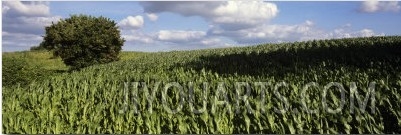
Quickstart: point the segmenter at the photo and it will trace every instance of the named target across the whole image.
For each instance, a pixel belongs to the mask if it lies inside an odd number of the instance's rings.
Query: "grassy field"
[[[53,57],[52,53],[48,51],[25,51],[21,52],[3,52],[3,79],[3,86],[10,86],[19,84],[26,85],[31,82],[35,80],[40,80],[44,78],[66,72],[70,72],[68,67],[62,62],[61,58],[57,57],[57,58]],[[136,56],[138,56],[145,53],[137,52],[122,52],[120,55],[120,59],[123,60],[133,59]]]
[[[42,133],[117,133],[121,134],[142,133],[336,133],[401,133],[401,36],[396,36],[380,37],[341,39],[262,45],[246,47],[149,53],[133,52],[122,52],[121,61],[88,67],[78,71],[69,71],[59,58],[52,58],[51,53],[43,51],[27,52],[3,53],[3,133],[27,133],[31,134]]]

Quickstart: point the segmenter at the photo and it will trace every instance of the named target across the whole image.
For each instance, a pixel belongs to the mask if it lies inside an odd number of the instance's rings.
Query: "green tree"
[[[37,51],[46,50],[46,49],[43,44],[44,43],[43,41],[40,45],[36,46],[33,46],[29,49],[32,51]]]
[[[118,56],[120,52],[125,41],[121,36],[116,23],[108,18],[102,17],[96,17],[84,15],[73,15],[69,18],[60,20],[58,23],[52,25],[45,28],[47,34],[44,36],[44,40],[40,45],[48,50],[52,50],[54,52],[54,56],[60,56],[65,64],[69,66],[73,69],[78,69],[92,65],[97,64],[106,63],[119,60]]]

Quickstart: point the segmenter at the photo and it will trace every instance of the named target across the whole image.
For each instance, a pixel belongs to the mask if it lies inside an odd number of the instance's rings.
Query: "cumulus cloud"
[[[4,14],[9,10],[11,9],[9,6],[3,5],[2,10],[3,15]]]
[[[18,33],[39,34],[43,34],[45,26],[51,25],[52,22],[57,22],[62,18],[59,16],[51,16],[49,12],[50,9],[47,2],[32,2],[10,1],[4,1],[2,7],[3,13],[2,23],[3,21],[3,30],[12,33]]]
[[[359,36],[366,37],[377,36],[373,30],[369,29],[364,29],[357,32],[358,37]],[[385,34],[380,34],[382,36]]]
[[[222,29],[219,27],[213,27],[207,32],[212,35],[229,37],[231,39],[241,44],[248,43],[253,43],[268,42],[280,40],[294,40],[298,37],[302,35],[307,35],[311,33],[314,25],[315,24],[311,21],[308,20],[304,22],[305,23],[294,25],[283,25],[271,24],[273,25],[265,24],[261,25],[254,28],[244,29],[239,30],[229,31]]]
[[[298,24],[294,25],[290,25],[266,24],[253,28],[231,31],[227,31],[222,29],[218,27],[211,28],[208,32],[208,34],[218,36],[222,36],[227,37],[241,44],[249,44],[270,42],[287,41],[289,42],[294,41],[301,41],[317,39],[347,38],[354,37],[362,37],[379,36],[384,35],[383,33],[379,34],[375,33],[372,29],[364,29],[355,31],[351,29],[351,24],[346,24],[343,26],[334,30],[326,31],[318,28],[314,22],[307,19],[305,22]]]
[[[25,46],[31,46],[36,45],[37,42],[42,40],[42,37],[34,34],[30,34],[16,33],[2,32],[2,37],[7,40],[2,41],[6,44],[12,43],[12,45]],[[8,40],[7,39],[21,39],[18,41],[23,41],[23,43],[19,43],[11,41]],[[29,44],[26,44],[27,43]]]
[[[155,34],[154,39],[158,41],[158,42],[170,44],[172,46],[178,45],[181,46],[185,46],[185,48],[192,47],[192,49],[196,48],[200,49],[201,48],[212,47],[210,48],[231,46],[231,45],[221,40],[221,38],[213,36],[207,35],[207,32],[203,31],[183,30],[161,30]]]
[[[205,2],[185,1],[176,2],[170,1],[150,1],[146,2],[142,2],[140,3],[143,7],[145,12],[148,13],[155,13],[168,12],[177,13],[186,16],[210,16],[211,14],[212,13],[208,10],[204,10],[207,9],[214,9],[218,7],[222,2],[212,1],[214,2]]]
[[[46,16],[50,15],[50,9],[48,6],[48,2],[30,2],[12,1],[5,1],[4,0],[2,10],[4,15],[5,14],[11,16]]]
[[[42,41],[42,35],[44,35],[45,30],[45,26],[49,26],[53,22],[57,22],[62,18],[59,16],[54,16],[50,14],[49,2],[31,2],[23,1],[25,2],[17,1],[4,1],[2,7],[2,13],[3,17],[2,19],[3,27],[2,25],[3,30],[2,35],[3,41],[2,43],[4,47],[8,48],[8,50],[13,50],[13,48],[25,49],[29,49],[30,46],[37,45]]]
[[[347,29],[340,28],[330,31],[318,31],[308,36],[304,36],[300,38],[300,40],[304,40],[321,39],[329,39],[344,38],[363,37],[382,36],[384,36],[384,33],[377,33],[370,29],[366,28],[361,30],[354,31]]]
[[[48,26],[52,24],[52,22],[56,22],[60,20],[62,18],[59,16],[39,17],[34,17],[18,16],[20,17],[9,18],[7,17],[3,18],[3,30],[6,31],[14,33],[16,32],[19,33],[39,34],[43,34],[45,26]]]
[[[144,20],[142,16],[139,15],[134,17],[133,16],[129,16],[126,18],[122,20],[117,24],[121,27],[132,29],[137,29],[142,28],[144,24]]]
[[[384,11],[398,12],[401,8],[400,4],[399,6],[398,4],[398,1],[379,1],[381,2],[374,0],[370,0],[368,1],[364,1],[361,6],[361,9],[359,9],[363,12],[371,13],[375,12]]]
[[[146,14],[150,21],[151,20],[152,21],[156,21],[158,18],[159,17],[155,14],[153,13],[150,13]]]
[[[144,33],[140,31],[129,31],[131,32],[126,32],[122,34],[122,36],[125,40],[131,44],[150,44],[155,43],[154,37],[148,34]]]
[[[212,44],[215,42],[221,42],[220,38],[227,38],[240,44],[248,44],[283,41],[298,41],[316,39],[341,38],[354,37],[361,37],[382,35],[384,34],[376,34],[372,29],[352,30],[351,24],[346,24],[337,29],[329,30],[322,30],[312,20],[306,20],[301,23],[293,25],[270,24],[269,21],[277,16],[279,12],[278,8],[274,3],[259,1],[252,1],[248,2],[240,1],[215,1],[211,2],[141,2],[145,13],[153,14],[165,12],[170,12],[186,16],[198,16],[203,18],[210,23],[210,27],[206,33],[199,32],[197,36],[190,36],[192,31],[160,31],[156,36],[158,41],[167,41],[179,43],[178,41],[198,41],[198,43],[207,44]],[[398,2],[374,2],[365,2],[365,11],[398,11],[399,9]]]
[[[229,44],[225,41],[218,37],[208,36],[205,31],[183,30],[161,30],[157,32],[153,33],[145,33],[141,31],[135,30],[128,31],[124,29],[122,35],[126,41],[125,49],[126,47],[132,50],[145,51],[160,51],[183,50],[189,50],[196,49],[213,48],[233,46],[233,44]],[[135,48],[139,46],[142,48]]]
[[[214,23],[221,24],[221,27],[225,29],[237,29],[248,28],[253,26],[262,24],[276,16],[278,12],[278,9],[276,5],[272,3],[268,3],[260,1],[253,1],[249,2],[243,1],[229,1],[226,3],[221,5],[212,11],[214,16],[211,18]]]
[[[217,45],[221,44],[219,45],[229,45],[227,43],[223,43],[223,41],[221,39],[217,38],[206,38],[208,39],[204,39],[200,41],[201,44],[209,46]]]
[[[2,34],[2,51],[6,52],[11,51],[17,51],[26,50],[33,46],[37,46],[42,40],[42,37],[38,35],[33,34],[15,33],[11,33],[3,31]]]
[[[261,1],[252,1],[248,2],[242,1],[214,1],[212,2],[142,2],[141,5],[143,6],[146,13],[152,13],[171,12],[183,15],[184,16],[199,16],[216,25],[220,25],[221,28],[229,30],[235,30],[249,28],[259,24],[262,24],[271,19],[275,17],[278,13],[278,9],[275,4]]]
[[[173,30],[160,30],[157,34],[157,39],[161,41],[174,42],[182,42],[195,41],[202,39],[205,35],[206,37],[206,32],[202,31],[191,31]]]

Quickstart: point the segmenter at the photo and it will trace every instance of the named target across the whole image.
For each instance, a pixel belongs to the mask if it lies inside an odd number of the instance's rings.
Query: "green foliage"
[[[57,75],[45,80],[32,82],[28,87],[21,87],[15,86],[3,89],[3,133],[44,133],[48,134],[63,133],[88,134],[95,133],[137,134],[142,133],[190,133],[194,134],[219,133],[291,133],[308,134],[312,133],[329,134],[352,133],[401,133],[401,36],[379,37],[325,40],[265,45],[237,48],[166,52],[125,54],[123,61],[88,67],[79,71]],[[252,85],[247,103],[240,101],[240,113],[227,113],[228,107],[218,104],[224,97],[214,98],[216,94],[221,92],[226,94],[230,104],[235,105],[236,91],[235,82],[247,82]],[[350,98],[352,90],[356,90],[362,99],[367,99],[366,94],[369,93],[368,84],[373,81],[377,83],[375,89],[375,106],[370,106],[370,97],[364,113],[356,107],[353,114],[350,110]],[[331,88],[326,92],[322,91],[323,87],[331,82],[338,82],[342,84],[345,90],[345,103],[343,109],[338,113],[330,113],[322,109],[322,95],[326,95],[327,105],[332,108],[339,107],[340,94],[337,89]],[[274,112],[274,108],[286,106],[269,85],[265,89],[253,86],[252,82],[267,82],[274,85],[284,81],[287,85],[279,90],[280,95],[284,96],[288,102],[288,111],[282,114]],[[163,86],[170,82],[176,82],[182,85],[184,93],[193,90],[196,100],[192,100],[189,96],[181,96],[177,89],[169,89],[166,96],[162,94]],[[182,110],[172,115],[166,111],[162,103],[166,102],[174,110],[182,98],[185,102]],[[137,90],[129,88],[127,100],[124,94],[124,82],[144,82],[145,86],[140,84]],[[197,110],[203,107],[202,99],[207,103],[205,112],[198,114],[190,113],[190,101]],[[150,113],[148,107],[150,98],[143,95],[150,95],[160,81],[159,89],[155,92]],[[308,82],[315,82],[320,86],[310,88],[305,93],[301,91]],[[208,82],[209,95],[203,96],[202,82]],[[320,113],[309,113],[302,108],[304,102],[310,109],[317,109]],[[252,113],[244,112],[248,103],[255,111]],[[120,113],[124,108],[126,99],[128,104],[126,113]],[[135,107],[139,108],[138,113],[134,113]],[[356,87],[351,86],[350,82],[355,82]],[[225,85],[218,86],[223,81]],[[375,109],[375,113],[370,112]],[[301,99],[302,95],[306,97]]]
[[[50,53],[46,51],[37,50],[30,52],[27,51],[23,52],[11,52],[3,53],[2,73],[3,85],[7,87],[18,85],[24,86],[29,84],[31,82],[36,80],[40,80],[48,77],[58,72],[65,71],[66,67],[60,59],[50,59],[51,55]]]
[[[15,58],[6,58],[8,59],[3,59],[2,73],[3,83],[4,86],[10,86],[19,83],[25,84],[30,80],[31,76],[28,72],[26,71],[30,69],[26,69],[25,66],[28,64],[23,60]]]
[[[38,65],[29,65],[27,61],[23,59],[19,58],[7,58],[3,59],[3,64],[2,68],[3,74],[2,79],[3,77],[3,84],[4,86],[21,85],[26,85],[30,82],[35,80],[36,79],[41,79],[46,77],[50,75],[51,74],[50,72],[46,72],[43,68]]]
[[[103,17],[97,17],[82,15],[72,15],[71,17],[63,20],[61,20],[57,23],[50,26],[46,27],[46,35],[44,36],[44,40],[42,44],[45,48],[49,50],[53,50],[55,56],[60,56],[65,64],[72,67],[72,69],[78,69],[92,65],[97,64],[107,63],[118,60],[118,55],[122,48],[124,41],[120,36],[120,32],[117,27],[115,22],[107,18]]]
[[[39,51],[46,50],[46,49],[43,45],[43,44],[38,45],[40,46],[33,46],[29,49],[32,51]]]
[[[41,80],[50,76],[51,76],[66,72],[68,71],[68,67],[63,64],[61,58],[54,58],[51,52],[42,50],[33,50],[35,51],[13,52],[3,52],[3,61],[2,66],[3,78],[2,76],[3,83],[3,87],[17,86],[18,85],[25,86],[32,82],[36,80]],[[123,52],[120,54],[121,60],[133,59],[140,56],[144,54],[140,52]]]

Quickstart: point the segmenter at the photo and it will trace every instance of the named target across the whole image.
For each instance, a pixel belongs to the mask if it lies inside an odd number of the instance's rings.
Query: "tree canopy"
[[[69,18],[63,19],[58,22],[51,25],[45,28],[47,34],[44,36],[44,40],[40,45],[48,50],[52,50],[55,56],[60,56],[65,64],[72,67],[73,69],[77,69],[85,67],[96,64],[106,63],[119,60],[118,54],[122,49],[123,43],[126,41],[120,36],[120,32],[114,21],[104,17],[97,17],[85,15],[73,15]]]

